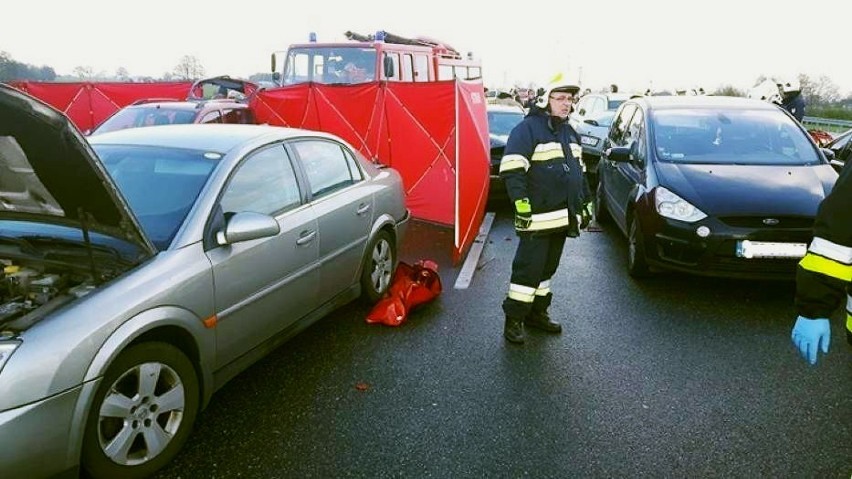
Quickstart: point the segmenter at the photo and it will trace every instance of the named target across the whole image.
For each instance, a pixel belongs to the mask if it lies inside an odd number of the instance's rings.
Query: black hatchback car
[[[783,110],[767,102],[731,97],[669,97],[641,97],[622,104],[610,129],[599,168],[600,181],[597,189],[596,212],[599,221],[611,220],[628,238],[628,271],[634,277],[644,276],[654,268],[678,270],[704,275],[780,279],[793,279],[798,260],[803,256],[812,237],[812,225],[819,204],[830,191],[838,175],[801,125]]]

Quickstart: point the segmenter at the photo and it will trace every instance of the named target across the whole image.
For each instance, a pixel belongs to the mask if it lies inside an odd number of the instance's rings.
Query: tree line
[[[76,66],[71,75],[58,75],[52,67],[31,65],[15,60],[6,52],[0,50],[0,82],[25,81],[137,81],[141,82],[194,80],[204,77],[205,69],[199,59],[192,55],[183,55],[172,70],[164,73],[159,77],[141,76],[131,77],[125,67],[119,67],[112,75],[105,72],[95,72],[91,66]],[[809,116],[852,120],[852,95],[843,96],[838,86],[825,75],[815,78],[801,73],[798,77],[807,106]],[[721,85],[712,94],[730,96],[747,96],[747,92],[730,85]],[[256,73],[249,77],[249,81],[269,81],[272,75],[268,73]],[[756,85],[768,77],[761,75],[755,80]]]

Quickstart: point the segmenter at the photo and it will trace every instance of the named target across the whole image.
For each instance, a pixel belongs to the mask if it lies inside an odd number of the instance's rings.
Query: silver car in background
[[[360,296],[374,302],[388,289],[409,216],[398,172],[375,167],[339,138],[323,133],[256,125],[180,125],[124,130],[85,140],[61,113],[16,90],[0,85],[0,418],[0,472],[32,478],[77,473],[82,466],[93,477],[146,477],[167,463],[187,439],[198,411],[206,405],[216,389],[275,347],[332,310]]]

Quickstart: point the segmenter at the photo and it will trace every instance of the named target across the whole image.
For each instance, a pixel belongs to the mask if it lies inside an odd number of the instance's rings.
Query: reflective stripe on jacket
[[[579,159],[572,154],[572,144],[579,148],[579,136],[567,121],[555,122],[545,111],[533,106],[525,119],[514,128],[509,136],[500,165],[500,173],[511,201],[528,197],[532,211],[532,220],[529,227],[517,231],[552,231],[566,228],[580,211],[585,200],[582,169]]]
[[[841,303],[844,293],[848,293],[852,274],[852,168],[847,164],[834,186],[832,191],[820,204],[814,226],[814,238],[798,267],[797,276],[796,308],[799,315],[809,318],[828,318]],[[852,300],[847,295],[847,316],[852,315]],[[847,328],[852,324],[847,318]]]

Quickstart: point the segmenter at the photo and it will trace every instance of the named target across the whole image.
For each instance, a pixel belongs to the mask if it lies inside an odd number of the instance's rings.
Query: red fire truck
[[[373,35],[361,35],[350,31],[345,34],[350,41],[338,43],[317,43],[315,35],[311,34],[309,43],[291,45],[286,52],[275,52],[272,56],[272,70],[275,83],[280,86],[311,82],[323,84],[355,84],[375,81],[404,82],[426,82],[457,79],[466,80],[480,80],[482,75],[480,61],[472,59],[472,54],[463,55],[445,43],[424,37],[410,39],[380,31]],[[278,67],[278,56],[284,54],[280,71]]]

